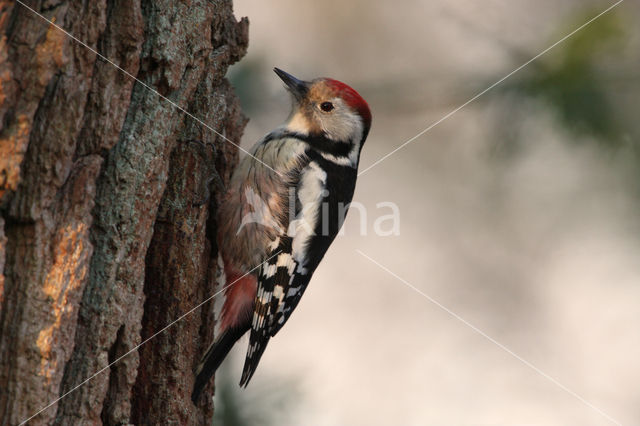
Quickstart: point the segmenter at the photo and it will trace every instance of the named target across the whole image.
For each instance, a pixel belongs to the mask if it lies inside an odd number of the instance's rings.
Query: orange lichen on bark
[[[15,191],[19,183],[20,166],[25,153],[31,126],[30,119],[23,114],[17,117],[17,125],[10,129],[7,129],[6,136],[0,139],[0,200],[6,191]]]
[[[0,200],[7,191],[15,191],[19,183],[21,166],[27,147],[35,109],[33,105],[26,109],[22,109],[19,102],[16,109],[16,120],[3,129],[0,141]],[[27,77],[23,79],[23,83],[31,86],[30,92],[36,93],[43,92],[56,70],[67,64],[68,56],[64,54],[68,41],[65,34],[53,26],[49,26],[44,41],[35,46],[35,66],[30,66],[24,70]],[[16,76],[7,68],[0,73],[0,106],[5,102],[7,95],[5,86]],[[0,58],[0,64],[9,59],[4,38],[0,42],[0,47],[4,53]]]
[[[83,259],[85,249],[84,244],[87,237],[88,228],[85,223],[80,223],[73,226],[68,226],[62,230],[59,241],[54,250],[55,254],[54,262],[46,277],[42,290],[51,304],[53,323],[41,330],[36,342],[41,354],[41,363],[39,375],[43,376],[50,382],[58,368],[58,362],[60,361],[52,349],[59,346],[56,341],[58,332],[63,323],[64,318],[72,313],[74,306],[69,301],[70,294],[80,289],[87,273],[87,266]]]

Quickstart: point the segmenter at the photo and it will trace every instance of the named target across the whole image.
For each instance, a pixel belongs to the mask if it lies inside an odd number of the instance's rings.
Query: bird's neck
[[[307,117],[300,111],[295,111],[291,116],[287,122],[284,127],[288,131],[292,133],[296,133],[305,136],[311,135],[314,131],[320,132],[319,128],[316,129]]]

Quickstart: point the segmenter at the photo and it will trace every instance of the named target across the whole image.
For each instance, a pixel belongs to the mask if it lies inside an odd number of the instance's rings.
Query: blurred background
[[[360,235],[361,218],[352,211],[345,225],[345,235],[336,239],[293,317],[272,341],[248,390],[237,388],[247,343],[238,344],[217,378],[217,424],[236,425],[513,425],[600,425],[613,423],[640,424],[640,125],[640,3],[626,1],[360,177],[354,199],[367,206],[366,235]],[[349,83],[366,98],[373,112],[373,126],[363,152],[361,171],[608,7],[615,1],[553,0],[411,0],[403,2],[329,0],[322,2],[235,0],[236,17],[250,17],[250,53],[228,73],[250,120],[242,144],[247,147],[284,120],[290,108],[288,96],[271,70],[275,65],[305,80],[326,75]],[[362,251],[588,402],[583,402],[356,252]],[[375,236],[374,219],[390,212],[376,207],[377,202],[395,202],[400,210],[400,236]]]

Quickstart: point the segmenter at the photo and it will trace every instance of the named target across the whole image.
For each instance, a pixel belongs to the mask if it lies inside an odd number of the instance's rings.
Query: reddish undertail
[[[255,275],[251,274],[243,274],[231,267],[225,261],[225,269],[226,281],[225,286],[229,287],[225,292],[225,301],[222,308],[220,320],[220,333],[231,327],[237,327],[245,323],[250,323],[257,287],[257,281]]]
[[[202,391],[238,339],[242,337],[250,328],[250,324],[257,287],[256,277],[251,274],[242,274],[225,264],[226,287],[224,304],[221,313],[219,335],[203,357],[203,361],[196,369],[196,380],[191,400],[196,404]]]

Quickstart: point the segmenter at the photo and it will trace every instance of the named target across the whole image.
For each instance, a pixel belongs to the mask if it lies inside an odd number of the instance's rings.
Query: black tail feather
[[[244,327],[229,328],[211,345],[203,357],[201,362],[196,369],[196,378],[191,398],[196,405],[202,391],[231,349],[238,339],[244,335],[248,330],[249,326]]]
[[[269,338],[269,336],[259,338],[255,338],[256,330],[251,330],[252,334],[246,356],[243,371],[239,385],[246,388],[256,370],[260,360],[266,348]]]

